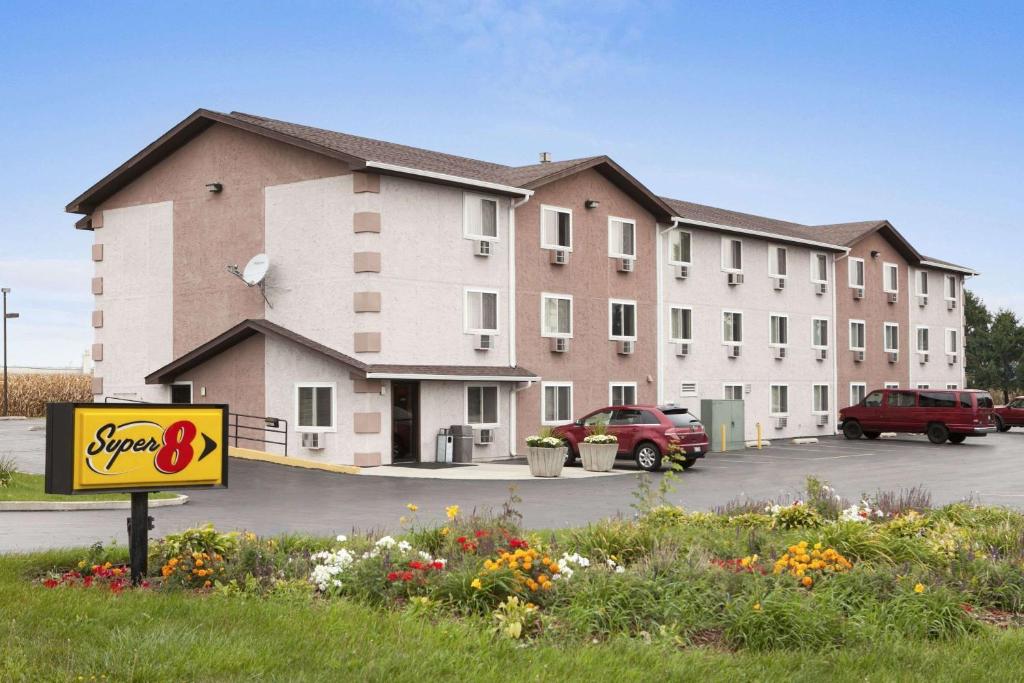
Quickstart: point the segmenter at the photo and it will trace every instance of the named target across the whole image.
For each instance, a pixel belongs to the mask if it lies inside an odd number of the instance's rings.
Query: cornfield
[[[17,374],[9,376],[10,387],[8,393],[8,413],[15,416],[40,417],[45,415],[45,407],[48,402],[88,402],[92,401],[91,388],[91,375],[79,374]],[[0,374],[0,401],[2,401],[3,380]]]

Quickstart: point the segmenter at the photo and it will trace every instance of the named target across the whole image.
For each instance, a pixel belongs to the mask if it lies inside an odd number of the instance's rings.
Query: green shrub
[[[150,548],[150,561],[164,565],[173,557],[178,557],[195,553],[217,554],[229,559],[238,546],[238,532],[222,533],[218,532],[211,523],[200,527],[188,529],[179,533],[170,534],[152,544]]]
[[[980,627],[979,623],[965,611],[959,596],[946,587],[928,588],[917,594],[912,588],[905,586],[902,592],[887,601],[878,604],[876,620],[880,631],[893,633],[903,637],[921,640],[947,640],[965,636],[977,632]]]
[[[566,546],[592,560],[603,561],[611,559],[622,564],[628,564],[649,553],[656,543],[656,531],[649,526],[619,519],[612,519],[589,525],[584,528],[570,531],[566,536]]]
[[[1024,565],[1005,561],[993,561],[974,558],[969,560],[954,562],[951,571],[954,583],[965,595],[966,600],[974,606],[992,608],[1015,613],[1024,613]]]
[[[839,522],[820,529],[816,532],[816,540],[835,549],[852,561],[880,561],[892,564],[906,562],[920,562],[930,565],[940,563],[941,559],[929,546],[924,538],[916,537],[908,538],[898,535],[885,534],[885,528],[862,522]]]
[[[780,584],[772,590],[761,595],[756,594],[744,596],[730,604],[726,610],[724,636],[731,645],[759,651],[784,650],[818,650],[836,647],[843,644],[845,635],[844,619],[833,603],[818,598],[814,592],[786,586]]]
[[[801,529],[811,529],[823,526],[826,522],[816,510],[802,503],[794,503],[786,506],[773,506],[771,510],[771,527],[784,530]]]
[[[17,471],[15,462],[12,457],[6,456],[0,456],[0,488],[7,488],[10,484],[13,478],[13,476]]]

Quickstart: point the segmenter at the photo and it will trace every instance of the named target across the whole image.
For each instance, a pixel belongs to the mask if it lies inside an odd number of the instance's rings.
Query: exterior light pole
[[[8,313],[7,308],[7,295],[11,292],[11,288],[1,288],[0,292],[2,292],[3,306],[3,392],[2,407],[3,416],[8,416],[8,377],[7,354],[7,320],[20,317],[18,313]]]

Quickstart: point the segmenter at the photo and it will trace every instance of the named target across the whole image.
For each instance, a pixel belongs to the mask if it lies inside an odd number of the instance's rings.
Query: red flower
[[[47,578],[42,584],[47,588],[54,588],[58,585],[58,581],[51,578]]]
[[[386,577],[389,582],[393,582],[399,579],[399,574],[396,572],[390,572]]]
[[[91,586],[93,582],[93,577],[91,576],[86,576],[83,580],[83,586],[86,587],[91,587]]]
[[[408,566],[412,569],[419,570],[423,570],[425,567],[421,562],[417,561],[410,561]]]
[[[413,573],[408,571],[404,571],[401,576],[402,580],[407,582],[412,580],[414,577]]]
[[[119,593],[123,591],[124,586],[124,582],[119,580],[111,581],[110,587],[111,593]]]
[[[465,536],[461,536],[456,539],[456,542],[463,545],[467,542],[467,538]]]
[[[967,613],[973,612],[973,608],[970,604],[964,603],[959,606]]]
[[[526,549],[529,547],[527,541],[517,538],[513,538],[509,540],[509,544],[510,548],[515,549]]]
[[[488,535],[488,532],[484,530],[478,530],[474,533],[476,538],[480,538],[484,537]]]
[[[141,582],[141,587],[145,589],[150,587],[150,582],[144,580],[144,581]]]
[[[438,561],[434,561],[430,566],[436,570],[443,570],[445,566],[443,562]]]

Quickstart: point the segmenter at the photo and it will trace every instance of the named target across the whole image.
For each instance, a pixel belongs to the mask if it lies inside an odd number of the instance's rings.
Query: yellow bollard
[[[721,452],[725,452],[727,450],[726,445],[726,427],[723,422],[720,426],[721,439],[720,444],[721,448]]]
[[[762,449],[762,427],[761,423],[756,423],[757,443],[757,448],[758,450]]]

